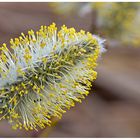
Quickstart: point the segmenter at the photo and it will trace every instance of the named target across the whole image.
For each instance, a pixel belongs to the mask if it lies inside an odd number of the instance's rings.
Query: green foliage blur
[[[115,3],[92,3],[92,9],[96,11],[97,13],[97,24],[98,30],[101,30],[99,31],[104,33],[103,34],[111,39],[115,39],[118,41],[120,41],[128,45],[132,44],[135,46],[139,45],[140,43],[139,38],[140,40],[140,32],[138,32],[140,25],[139,15],[140,13],[140,3],[122,3],[124,2],[117,3],[113,2]]]

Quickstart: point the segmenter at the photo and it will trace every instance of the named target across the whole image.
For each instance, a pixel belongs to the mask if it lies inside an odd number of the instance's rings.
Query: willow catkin
[[[95,70],[97,60],[99,56],[104,50],[103,45],[102,46],[103,41],[96,36],[94,36],[88,32],[86,33],[82,29],[80,32],[76,32],[74,28],[67,28],[64,24],[58,32],[57,28],[54,23],[49,26],[41,26],[40,30],[35,33],[33,30],[29,31],[27,36],[22,33],[19,38],[11,39],[10,41],[12,52],[7,48],[5,43],[1,48],[0,63],[0,109],[1,119],[7,119],[14,129],[20,129],[24,128],[27,130],[37,129],[38,127],[43,128],[51,124],[51,118],[56,117],[60,118],[67,108],[68,109],[73,106],[74,106],[75,102],[80,102],[88,94],[91,87],[91,82],[96,79],[97,73]]]

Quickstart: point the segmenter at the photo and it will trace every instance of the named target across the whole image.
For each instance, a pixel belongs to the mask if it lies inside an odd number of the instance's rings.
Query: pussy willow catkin
[[[24,128],[27,130],[37,129],[38,127],[43,128],[48,125],[51,125],[51,117],[58,117],[60,118],[67,108],[68,109],[73,106],[74,106],[75,102],[80,102],[88,94],[91,87],[91,81],[95,81],[97,74],[95,70],[96,64],[97,59],[101,53],[104,49],[102,45],[103,41],[97,37],[89,33],[82,30],[80,32],[76,32],[74,28],[67,28],[64,24],[58,32],[57,28],[54,23],[49,26],[41,26],[40,30],[35,33],[33,30],[29,31],[27,36],[22,33],[21,34],[20,38],[10,39],[10,51],[4,43],[1,48],[0,63],[0,115],[1,113],[0,119],[7,119],[14,129],[20,129]]]

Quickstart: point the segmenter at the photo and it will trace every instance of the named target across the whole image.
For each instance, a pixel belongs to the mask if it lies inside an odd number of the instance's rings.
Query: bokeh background
[[[105,45],[107,49],[107,52],[103,54],[102,58],[100,58],[98,68],[97,66],[98,77],[94,84],[89,96],[81,103],[77,103],[75,107],[67,111],[67,112],[60,121],[54,118],[54,123],[52,127],[48,127],[44,130],[34,131],[12,130],[10,125],[5,121],[0,121],[0,137],[140,137],[140,3],[114,3],[96,3],[98,2],[90,3],[83,2],[79,3],[49,3],[45,2],[37,3],[0,3],[0,43],[9,43],[10,38],[14,38],[19,36],[21,32],[27,33],[27,31],[31,29],[38,30],[41,25],[48,25],[55,21],[58,27],[64,24],[69,27],[74,27],[77,31],[81,29],[88,31],[101,37],[106,39]]]

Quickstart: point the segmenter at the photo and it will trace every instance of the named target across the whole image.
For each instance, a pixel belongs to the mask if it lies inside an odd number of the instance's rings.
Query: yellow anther
[[[41,43],[40,46],[42,48],[44,48],[46,45],[46,43]]]

